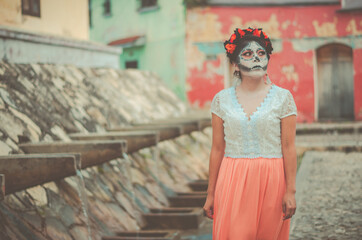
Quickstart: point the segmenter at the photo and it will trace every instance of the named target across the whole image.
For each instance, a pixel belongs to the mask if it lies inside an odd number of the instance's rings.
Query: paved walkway
[[[335,148],[342,147],[346,147],[351,149],[360,150],[362,149],[362,134],[310,134],[306,135],[297,135],[296,138],[296,142],[295,142],[297,149],[298,147],[317,148],[323,147],[326,148],[330,147]]]
[[[297,175],[297,210],[292,219],[290,236],[290,240],[307,239],[349,240],[358,239],[362,239],[362,207],[361,203],[362,199],[362,152],[352,152],[348,153],[340,152],[326,152],[308,151],[303,158],[302,163]]]

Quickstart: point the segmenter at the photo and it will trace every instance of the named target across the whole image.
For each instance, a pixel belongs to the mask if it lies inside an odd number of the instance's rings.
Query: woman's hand
[[[285,195],[284,195],[282,204],[283,212],[283,220],[285,220],[291,218],[295,213],[296,209],[296,205],[295,194],[292,192],[286,191]]]
[[[212,194],[208,194],[206,200],[206,201],[203,207],[204,213],[204,215],[211,219],[213,219],[213,214],[214,214],[213,212],[214,198]]]

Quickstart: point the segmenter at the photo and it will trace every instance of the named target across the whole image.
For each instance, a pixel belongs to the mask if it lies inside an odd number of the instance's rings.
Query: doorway
[[[354,120],[354,95],[353,72],[353,66],[352,49],[346,45],[340,44],[328,44],[317,49],[317,83],[318,105],[318,121],[337,121]]]

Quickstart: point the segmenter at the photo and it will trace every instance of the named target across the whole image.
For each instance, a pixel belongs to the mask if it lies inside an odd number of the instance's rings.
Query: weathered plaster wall
[[[362,80],[361,82],[362,76],[362,45],[360,49],[354,49],[353,53],[354,67],[355,88],[355,92],[354,92],[356,100],[355,103],[355,110],[356,118],[360,120],[361,118],[362,120]]]
[[[298,107],[298,122],[311,122],[315,120],[315,111],[314,78],[316,49],[324,44],[340,42],[353,48],[354,72],[355,120],[361,120],[362,97],[360,88],[362,80],[360,67],[362,42],[362,13],[339,13],[335,11],[341,7],[337,5],[324,5],[326,6],[244,7],[215,7],[197,8],[187,11],[187,93],[190,103],[201,107],[208,106],[214,95],[223,88],[224,71],[227,66],[225,59],[225,52],[223,46],[223,42],[228,39],[235,28],[260,27],[271,37],[274,49],[268,69],[268,73],[272,82],[291,91]],[[201,93],[203,88],[208,90]]]
[[[102,43],[107,44],[114,40],[126,38],[134,36],[145,36],[145,44],[138,48],[130,50],[125,49],[125,55],[121,55],[121,61],[120,68],[124,69],[126,60],[138,59],[139,65],[139,69],[153,71],[157,73],[162,79],[181,99],[185,100],[185,73],[186,69],[185,64],[185,8],[182,0],[171,1],[167,0],[158,0],[159,8],[149,11],[141,12],[137,10],[140,6],[140,1],[132,0],[127,0],[111,1],[111,6],[112,12],[110,16],[103,16],[103,0],[94,0],[91,2],[92,16],[92,26],[90,29],[90,39]]]
[[[87,40],[89,34],[88,11],[88,0],[79,0],[75,1],[71,0],[62,0],[61,2],[56,0],[44,0],[40,1],[40,17],[41,18],[27,15],[22,15],[21,8],[21,0],[0,0],[0,25],[3,25],[33,32],[49,34],[53,34],[59,36],[68,37],[78,39]]]

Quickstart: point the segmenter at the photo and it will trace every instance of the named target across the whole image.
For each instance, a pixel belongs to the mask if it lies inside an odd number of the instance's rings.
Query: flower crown
[[[245,40],[250,39],[257,37],[264,43],[265,43],[265,49],[269,55],[272,51],[273,50],[271,42],[269,38],[262,30],[262,28],[252,28],[248,27],[250,28],[244,29],[236,28],[230,38],[230,39],[225,41],[224,43],[224,47],[226,50],[228,56],[231,57],[233,54],[238,44]]]

